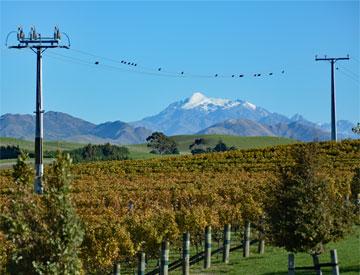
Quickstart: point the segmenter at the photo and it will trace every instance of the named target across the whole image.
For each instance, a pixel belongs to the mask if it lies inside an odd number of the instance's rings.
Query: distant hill
[[[119,121],[105,123],[97,125],[89,122],[69,115],[65,113],[49,111],[44,114],[44,130],[45,140],[57,140],[70,141],[82,143],[103,143],[108,142],[116,144],[133,144],[145,142],[146,137],[150,135],[152,131],[148,130],[143,127],[134,127],[129,124]],[[5,114],[0,117],[0,136],[5,137],[11,137],[28,140],[32,140],[34,138],[35,128],[35,116],[31,115],[9,114]]]
[[[246,119],[231,119],[213,125],[197,133],[200,134],[222,134],[226,135],[247,136],[276,136],[269,128],[268,126],[255,121],[250,120]]]
[[[285,137],[297,140],[305,141],[309,141],[318,140],[320,141],[329,139],[329,133],[311,125],[306,125],[301,122],[296,121],[288,123],[278,123],[274,125],[269,125],[249,120],[244,119],[240,119],[236,120],[232,119],[211,126],[199,132],[198,134],[224,134],[242,136],[278,136]]]

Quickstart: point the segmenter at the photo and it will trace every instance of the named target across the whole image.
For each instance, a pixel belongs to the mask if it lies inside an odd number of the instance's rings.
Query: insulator
[[[38,37],[37,33],[36,32],[35,28],[33,28],[33,38],[35,41]]]
[[[60,40],[61,38],[61,34],[58,28],[57,33],[57,39]]]

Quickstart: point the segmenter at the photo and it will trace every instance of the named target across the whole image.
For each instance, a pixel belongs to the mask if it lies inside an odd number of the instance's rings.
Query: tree
[[[148,142],[147,146],[151,148],[152,148],[151,153],[156,154],[179,154],[179,150],[178,150],[176,142],[162,133],[160,132],[153,132],[151,136],[147,137],[146,141]]]
[[[355,169],[355,173],[353,177],[350,185],[351,191],[351,199],[355,206],[354,212],[356,218],[355,223],[359,225],[360,223],[360,167],[359,167]]]
[[[360,136],[360,123],[357,123],[357,126],[353,127],[352,130],[355,134],[359,134]]]
[[[21,151],[18,145],[17,146],[13,146],[7,145],[9,146],[0,146],[0,159],[8,159],[17,158],[21,153]]]
[[[13,176],[16,184],[11,194],[11,200],[9,206],[1,208],[0,221],[0,229],[11,244],[12,248],[9,253],[6,265],[7,272],[11,274],[82,274],[82,264],[78,255],[83,236],[83,228],[70,200],[70,176],[69,171],[71,160],[68,156],[59,154],[56,160],[51,166],[45,180],[45,193],[39,196],[33,192],[33,171],[25,162],[27,157],[20,156],[14,168]]]
[[[322,161],[318,156],[318,148],[316,143],[308,146],[304,146],[294,151],[293,156],[296,162],[295,166],[285,167],[280,170],[280,182],[275,187],[272,193],[271,200],[267,208],[272,237],[274,244],[287,250],[293,252],[307,252],[311,254],[315,257],[323,251],[323,245],[329,242],[343,237],[345,233],[349,231],[353,222],[353,214],[352,205],[346,201],[346,194],[339,194],[339,190],[336,189],[335,181],[330,178],[328,171],[324,171]]]
[[[219,140],[219,141],[213,149],[214,152],[223,152],[232,150],[236,150],[236,147],[232,146],[233,147],[229,147],[221,140]]]
[[[196,138],[193,143],[189,145],[189,149],[193,155],[198,154],[200,154],[210,152],[212,151],[212,149],[208,147],[206,147],[206,143],[207,143],[205,139],[203,138]]]
[[[112,145],[109,143],[102,145],[93,145],[89,144],[82,148],[75,149],[69,152],[71,156],[75,163],[80,162],[90,161],[107,160],[123,160],[128,159],[129,151],[127,147],[121,146]]]

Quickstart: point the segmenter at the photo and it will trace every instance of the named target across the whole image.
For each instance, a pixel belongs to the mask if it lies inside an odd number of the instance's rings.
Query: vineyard
[[[155,266],[159,255],[160,244],[164,240],[169,241],[173,251],[181,251],[181,237],[183,232],[190,232],[192,246],[201,251],[204,240],[204,227],[211,225],[214,238],[220,242],[224,224],[231,224],[240,243],[243,225],[251,222],[254,238],[263,238],[272,243],[272,235],[261,236],[263,232],[268,232],[267,225],[263,223],[263,218],[267,211],[266,207],[276,199],[271,194],[278,186],[280,170],[297,165],[292,153],[297,148],[309,146],[309,144],[294,144],[258,149],[242,150],[193,156],[184,156],[142,160],[109,161],[78,164],[71,167],[72,180],[71,189],[71,199],[85,227],[85,235],[81,247],[81,259],[85,273],[105,274],[110,272],[114,263],[119,262],[131,269],[136,266],[138,252],[145,252],[148,262]],[[351,195],[351,184],[355,171],[360,165],[360,140],[337,142],[324,142],[317,145],[322,163],[321,171],[330,180],[334,201]],[[14,186],[11,170],[1,170],[0,175],[0,208],[5,209],[11,199],[11,191]],[[1,264],[6,261],[6,249],[12,249],[0,231],[0,246],[7,248],[0,251]]]

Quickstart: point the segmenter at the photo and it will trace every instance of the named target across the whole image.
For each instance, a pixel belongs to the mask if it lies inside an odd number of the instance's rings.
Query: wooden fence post
[[[118,262],[114,264],[113,275],[120,275],[120,262],[119,264]]]
[[[265,250],[265,241],[262,237],[259,241],[258,248],[258,253],[260,254],[264,254]]]
[[[144,252],[140,252],[138,256],[138,275],[144,275],[145,273],[145,254]]]
[[[244,234],[243,251],[243,257],[249,257],[250,253],[250,233],[251,227],[250,222],[247,221],[245,224],[244,230]]]
[[[210,268],[211,264],[211,226],[207,226],[205,230],[205,242],[204,267],[205,269]]]
[[[339,269],[337,256],[337,252],[336,249],[332,249],[334,250],[330,250],[331,259],[331,263],[335,265],[332,268],[332,275],[338,275],[340,274]]]
[[[168,270],[169,252],[169,244],[167,241],[163,241],[161,247],[160,267],[160,275],[168,275]]]
[[[231,224],[226,224],[224,227],[224,235],[223,252],[223,262],[228,263],[229,261],[230,246],[231,230]]]
[[[288,275],[295,275],[295,258],[294,254],[290,253],[292,254],[288,254]]]
[[[190,263],[189,265],[190,255],[190,233],[188,232],[184,233],[183,234],[183,246],[182,265],[182,274],[185,275],[189,275]]]
[[[317,254],[312,254],[313,263],[315,268],[316,274],[317,275],[322,275],[321,267],[319,265],[320,263],[319,258]]]

